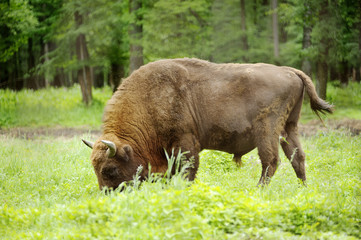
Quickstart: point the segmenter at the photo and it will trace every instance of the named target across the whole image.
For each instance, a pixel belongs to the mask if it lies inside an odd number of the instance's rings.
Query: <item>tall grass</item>
[[[10,90],[0,90],[0,127],[5,128],[21,126],[33,127],[52,126],[84,126],[92,128],[98,128],[101,124],[101,117],[104,106],[106,102],[112,95],[111,89],[108,87],[101,89],[93,89],[93,95],[94,99],[91,105],[87,108],[82,102],[80,89],[77,84],[73,87],[69,88],[56,88],[42,89],[37,91],[29,90],[23,90],[19,92],[15,92]]]
[[[307,156],[307,164],[308,188],[300,185],[288,160],[282,154],[282,161],[269,186],[265,188],[257,188],[256,184],[261,172],[261,167],[255,150],[244,157],[242,167],[236,167],[230,154],[213,151],[203,151],[201,155],[201,163],[196,181],[189,185],[180,175],[166,182],[162,181],[145,182],[137,189],[106,195],[98,190],[96,178],[89,161],[90,150],[81,144],[80,138],[66,139],[42,137],[33,141],[5,137],[1,137],[0,162],[0,235],[4,239],[193,239],[359,239],[361,228],[361,139],[340,133],[332,133],[328,135],[323,134],[302,140]]]

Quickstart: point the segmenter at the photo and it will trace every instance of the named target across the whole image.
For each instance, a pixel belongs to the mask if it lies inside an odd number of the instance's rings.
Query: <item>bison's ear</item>
[[[131,146],[129,145],[125,145],[124,144],[123,149],[125,153],[124,160],[127,161],[132,160],[133,158],[133,150]]]

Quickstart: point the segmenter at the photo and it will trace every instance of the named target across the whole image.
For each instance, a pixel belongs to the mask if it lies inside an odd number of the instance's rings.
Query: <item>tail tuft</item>
[[[311,101],[311,108],[315,113],[319,112],[323,114],[327,114],[328,113],[332,114],[334,110],[334,105],[330,104],[323,100],[323,99],[320,98],[316,100],[318,101]]]
[[[334,110],[334,106],[325,101],[318,96],[314,85],[312,81],[309,76],[308,76],[303,72],[299,70],[292,68],[288,67],[288,69],[289,69],[295,73],[303,82],[306,91],[310,99],[310,102],[311,108],[320,119],[323,122],[321,117],[320,117],[319,113],[325,114],[329,113],[332,114]]]
[[[310,101],[311,107],[311,108],[315,114],[319,117],[319,118],[323,123],[323,121],[319,113],[326,115],[327,113],[332,114],[334,110],[334,106],[330,104],[323,100],[323,99],[320,98],[316,100],[318,101]]]

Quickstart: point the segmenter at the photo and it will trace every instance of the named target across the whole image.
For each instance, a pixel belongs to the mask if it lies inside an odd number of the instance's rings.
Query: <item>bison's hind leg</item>
[[[305,154],[302,149],[298,136],[298,129],[297,125],[300,115],[301,108],[302,106],[303,94],[301,94],[300,98],[291,112],[287,120],[284,129],[285,133],[286,131],[286,136],[285,141],[281,141],[281,145],[285,154],[290,161],[298,178],[302,180],[304,184],[306,180],[305,165]]]
[[[281,145],[285,154],[290,161],[298,178],[301,179],[304,184],[305,184],[306,179],[305,166],[305,154],[303,150],[302,149],[300,142],[298,138],[297,124],[295,123],[287,123],[285,127],[285,129],[287,133],[286,141],[281,141]]]

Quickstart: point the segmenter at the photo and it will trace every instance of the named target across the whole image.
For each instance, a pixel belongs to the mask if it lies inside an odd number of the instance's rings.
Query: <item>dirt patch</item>
[[[41,137],[47,136],[59,138],[72,138],[72,137],[81,135],[88,134],[93,138],[95,139],[101,135],[101,131],[99,130],[90,130],[86,128],[76,128],[58,127],[54,127],[34,128],[16,127],[18,128],[4,129],[0,129],[0,136],[4,136],[3,135],[12,137],[17,138],[29,139],[29,140]]]
[[[306,136],[306,137],[315,135],[320,132],[336,131],[345,132],[350,132],[352,136],[360,135],[361,133],[361,120],[355,119],[344,119],[342,120],[329,120],[323,125],[321,121],[317,120],[313,120],[309,122],[306,124],[299,124],[299,132],[301,136]]]
[[[77,128],[57,127],[51,128],[47,127],[41,128],[28,128],[20,127],[18,128],[4,129],[0,129],[0,136],[6,136],[18,138],[29,139],[29,140],[41,137],[47,136],[59,138],[71,138],[75,136],[83,135],[88,134],[94,140],[101,135],[101,130],[90,130],[85,127],[81,128]],[[353,119],[344,119],[342,120],[329,120],[325,123],[326,127],[318,120],[313,120],[305,124],[299,124],[299,132],[301,136],[309,137],[317,134],[320,132],[336,131],[345,132],[349,132],[353,135],[361,135],[361,120]]]

